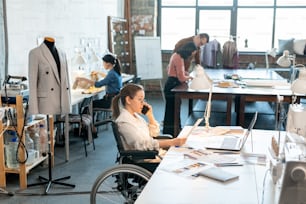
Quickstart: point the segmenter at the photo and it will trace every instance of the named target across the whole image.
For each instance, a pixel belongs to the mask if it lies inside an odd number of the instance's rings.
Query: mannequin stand
[[[48,172],[49,178],[45,178],[41,176],[38,177],[42,182],[31,184],[28,185],[28,187],[40,185],[45,185],[45,194],[47,194],[52,184],[56,184],[70,187],[74,188],[75,186],[74,184],[70,184],[61,182],[63,180],[71,179],[70,178],[70,176],[68,176],[52,180],[52,165],[51,150],[51,146],[49,142],[48,160]],[[49,128],[49,115],[47,115],[47,116],[48,130]],[[48,134],[50,134],[50,131],[48,131]]]
[[[4,194],[9,196],[13,196],[14,194],[15,193],[9,192],[7,191],[2,188],[0,188],[0,194]]]

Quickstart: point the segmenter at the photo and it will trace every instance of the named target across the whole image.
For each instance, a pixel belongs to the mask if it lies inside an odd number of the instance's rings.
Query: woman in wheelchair
[[[113,117],[118,127],[119,132],[121,136],[123,145],[125,150],[156,150],[160,152],[160,156],[166,151],[162,149],[166,149],[172,146],[181,146],[186,142],[186,138],[157,139],[156,139],[160,134],[160,128],[159,124],[155,119],[153,113],[153,109],[151,105],[145,102],[145,92],[142,86],[137,84],[128,84],[123,87],[118,95],[114,97],[112,103],[113,113]],[[143,118],[143,114],[147,117],[148,121]]]

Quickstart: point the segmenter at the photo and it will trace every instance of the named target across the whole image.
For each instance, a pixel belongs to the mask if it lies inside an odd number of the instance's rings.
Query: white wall
[[[68,59],[73,57],[75,48],[80,47],[80,38],[95,39],[96,51],[102,55],[107,47],[107,16],[112,16],[123,17],[123,0],[7,0],[7,12],[9,47],[9,58],[8,75],[28,76],[28,54],[30,50],[38,46],[37,39],[46,36],[54,37],[56,40],[56,46],[66,52]]]

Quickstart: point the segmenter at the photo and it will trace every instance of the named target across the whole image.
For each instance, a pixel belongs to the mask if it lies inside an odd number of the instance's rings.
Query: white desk
[[[105,93],[105,87],[101,87],[100,91],[89,94],[85,94],[81,93],[85,90],[81,89],[71,90],[71,109],[72,111],[73,107],[79,104],[83,101],[84,98],[90,97],[94,97],[99,95],[103,96]],[[65,145],[66,157],[66,161],[69,161],[69,116],[67,113],[65,116],[65,128],[66,126],[65,130],[64,135],[65,133]],[[134,78],[134,75],[126,74],[122,74],[122,83],[124,84],[128,82]]]
[[[184,148],[179,148],[171,147],[138,198],[135,204],[194,204],[207,203],[212,204],[234,203],[255,204],[262,203],[262,192],[264,179],[267,168],[266,166],[252,163],[244,164],[243,166],[221,167],[225,170],[239,175],[239,179],[224,183],[219,182],[205,177],[198,177],[194,179],[190,177],[185,177],[164,170],[167,166],[180,161],[184,158],[183,156]],[[253,153],[258,153],[262,154],[267,153],[267,148],[273,135],[278,135],[277,131],[253,130],[253,140],[254,148]],[[275,203],[277,196],[275,196],[278,188],[273,184],[269,173],[268,172],[265,182],[264,203],[269,204]],[[249,137],[242,151],[246,153],[251,152],[251,137]],[[187,141],[187,145],[196,142],[201,147],[201,140],[198,138],[193,138],[191,134]],[[192,127],[188,126],[183,129],[180,135],[185,131]],[[281,135],[285,135],[284,131]],[[188,151],[186,147],[184,151]]]

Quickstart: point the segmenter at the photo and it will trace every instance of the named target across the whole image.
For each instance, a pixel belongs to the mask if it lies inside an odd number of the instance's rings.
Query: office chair
[[[95,150],[95,146],[94,139],[92,136],[92,131],[93,125],[91,109],[92,109],[92,97],[86,97],[88,98],[84,98],[79,107],[78,113],[76,114],[69,114],[69,124],[71,125],[75,124],[78,128],[78,136],[82,138],[84,146],[85,154],[86,158],[88,156],[87,149],[87,141],[93,144],[93,150]],[[63,124],[65,123],[65,117],[61,117],[54,123],[58,123]],[[65,130],[62,127],[63,131]]]

